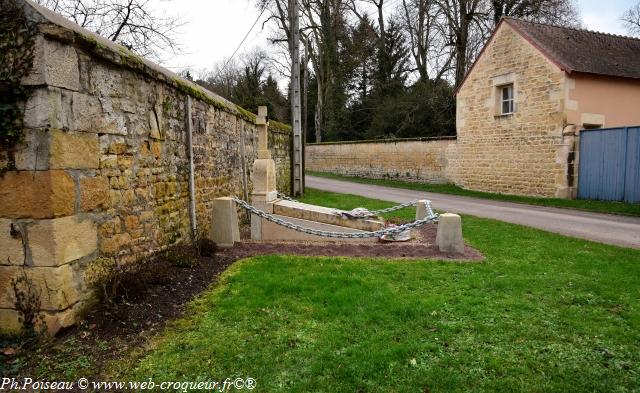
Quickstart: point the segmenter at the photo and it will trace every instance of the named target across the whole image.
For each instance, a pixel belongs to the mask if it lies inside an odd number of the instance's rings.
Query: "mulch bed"
[[[121,291],[112,303],[99,306],[76,326],[62,332],[55,338],[46,342],[22,347],[15,343],[0,343],[0,375],[40,378],[54,377],[50,375],[37,375],[37,369],[43,370],[43,362],[51,362],[53,368],[58,358],[80,356],[87,357],[91,363],[90,371],[84,370],[84,377],[98,380],[103,365],[112,360],[126,357],[132,349],[141,347],[169,321],[180,317],[184,314],[186,304],[213,283],[221,273],[237,260],[253,256],[271,254],[313,256],[367,257],[393,259],[432,259],[458,261],[483,261],[482,253],[468,246],[463,255],[448,255],[439,252],[435,246],[436,225],[430,225],[416,231],[416,239],[406,243],[371,243],[317,242],[295,243],[291,242],[263,243],[244,240],[230,249],[217,251],[212,257],[202,257],[194,248],[179,248],[142,263],[141,268],[122,276]],[[186,266],[175,263],[176,259],[187,258],[191,262]],[[249,233],[246,226],[243,230],[243,238]]]

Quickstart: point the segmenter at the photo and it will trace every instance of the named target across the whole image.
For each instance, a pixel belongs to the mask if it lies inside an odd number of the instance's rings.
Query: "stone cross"
[[[268,136],[267,132],[269,123],[267,117],[267,106],[260,106],[258,109],[258,114],[256,118],[256,127],[258,134],[258,159],[271,159],[271,154],[268,148]]]

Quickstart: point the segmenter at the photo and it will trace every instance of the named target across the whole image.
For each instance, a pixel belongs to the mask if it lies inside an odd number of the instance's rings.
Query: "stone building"
[[[457,141],[448,153],[448,176],[453,182],[466,188],[485,191],[550,197],[575,198],[578,179],[576,175],[579,163],[578,144],[580,129],[640,125],[640,40],[636,39],[570,28],[565,28],[504,17],[457,91]]]

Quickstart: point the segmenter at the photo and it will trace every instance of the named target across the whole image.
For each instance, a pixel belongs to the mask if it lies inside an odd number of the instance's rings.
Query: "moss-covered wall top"
[[[240,117],[255,124],[255,115],[241,107],[183,78],[169,70],[159,65],[137,55],[128,49],[105,38],[95,34],[81,27],[44,7],[31,3],[19,0],[1,0],[7,2],[16,2],[24,9],[24,13],[28,16],[30,20],[38,23],[40,32],[51,38],[78,46],[96,56],[108,61],[134,70],[147,76],[168,84],[189,95],[208,104]],[[272,122],[270,127],[283,131],[290,131],[290,126],[276,122]]]
[[[29,91],[28,87],[21,84],[22,79],[30,73],[33,66],[35,37],[37,32],[35,24],[29,20],[15,0],[4,0],[0,9],[0,63],[0,148],[10,149],[22,139],[23,117],[23,106]],[[0,170],[9,169],[1,165]],[[11,161],[4,158],[5,163]]]

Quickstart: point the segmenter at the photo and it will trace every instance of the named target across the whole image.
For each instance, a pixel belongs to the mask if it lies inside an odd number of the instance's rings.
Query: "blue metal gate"
[[[635,203],[640,201],[640,127],[628,127],[625,128],[584,130],[580,132],[579,174],[578,181],[578,199],[621,201]]]

